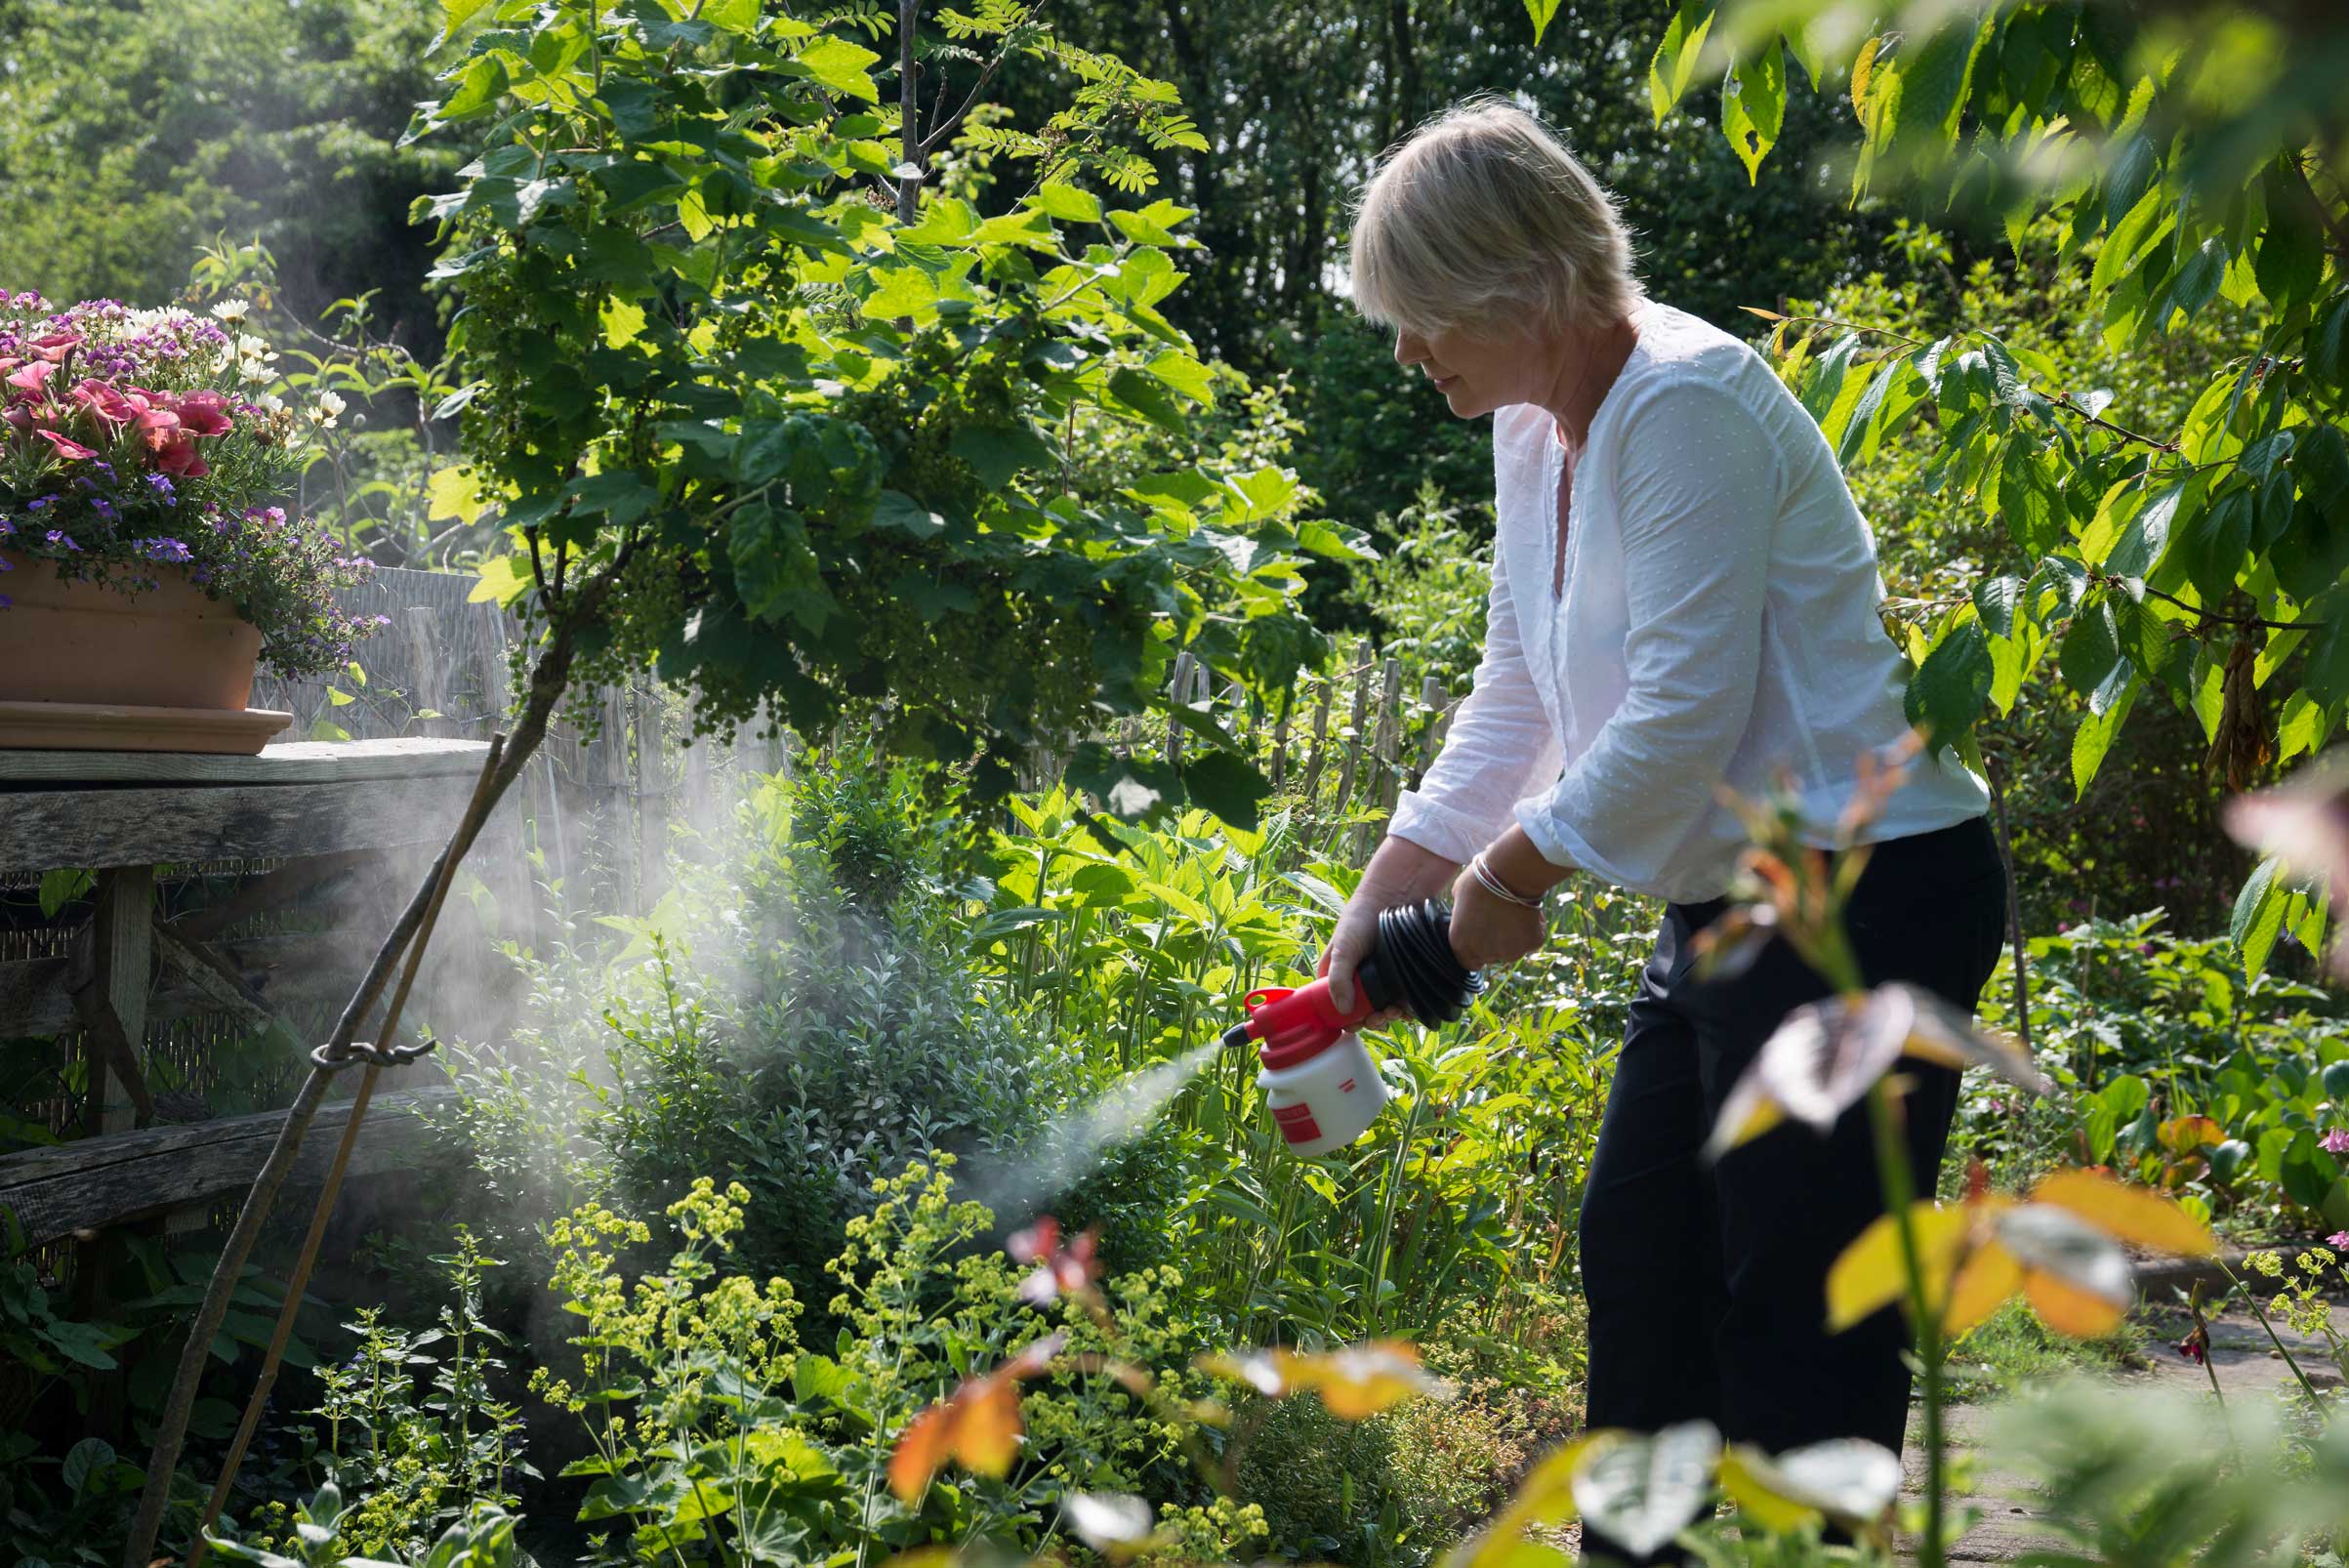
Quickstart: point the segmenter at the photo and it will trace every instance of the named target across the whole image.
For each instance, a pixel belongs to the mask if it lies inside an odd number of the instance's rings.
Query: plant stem
[[[1888,1214],[1892,1215],[1900,1243],[1924,1394],[1924,1442],[1926,1462],[1926,1512],[1916,1560],[1920,1568],[1944,1568],[1946,1560],[1944,1505],[1946,1484],[1943,1423],[1944,1384],[1943,1350],[1935,1304],[1928,1301],[1912,1209],[1915,1197],[1905,1139],[1890,1088],[1881,1078],[1869,1091],[1868,1103],[1877,1164]]]
[[[2254,1293],[2221,1261],[2219,1266],[2234,1287],[2241,1290],[2245,1300],[2279,1353],[2292,1372],[2306,1396],[2317,1410],[2323,1411],[2327,1406],[2302,1370],[2297,1360],[2277,1335],[2270,1320],[2257,1301]]]

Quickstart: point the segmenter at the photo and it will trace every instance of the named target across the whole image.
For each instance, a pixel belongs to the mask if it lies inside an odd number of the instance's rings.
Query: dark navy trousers
[[[1725,905],[1669,905],[1627,1027],[1580,1216],[1580,1259],[1588,1311],[1588,1425],[1649,1430],[1695,1419],[1710,1420],[1727,1437],[1776,1452],[1834,1437],[1858,1436],[1900,1450],[1909,1407],[1908,1326],[1893,1308],[1838,1336],[1826,1333],[1824,1280],[1833,1260],[1883,1209],[1866,1105],[1855,1106],[1826,1137],[1801,1125],[1784,1125],[1708,1166],[1700,1152],[1724,1096],[1788,1011],[1829,994],[1827,984],[1777,939],[1743,973],[1701,982],[1692,973],[1691,940]],[[1847,926],[1868,983],[1906,980],[1970,1011],[1997,963],[2004,928],[2006,881],[1993,836],[1978,816],[1950,828],[1876,845],[1852,897]],[[1898,1069],[1916,1083],[1902,1103],[1916,1192],[1934,1193],[1959,1088],[1956,1071],[1906,1058]],[[1591,1533],[1585,1551],[1594,1561],[1680,1561],[1676,1553],[1637,1560]]]

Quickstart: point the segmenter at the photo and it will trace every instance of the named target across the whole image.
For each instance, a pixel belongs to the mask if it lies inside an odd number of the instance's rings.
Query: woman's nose
[[[1398,330],[1393,355],[1398,364],[1407,367],[1425,358],[1424,344],[1409,333]]]

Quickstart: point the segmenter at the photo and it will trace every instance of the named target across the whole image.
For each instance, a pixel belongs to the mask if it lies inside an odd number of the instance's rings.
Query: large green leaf
[[[1935,753],[1958,742],[1971,728],[1989,695],[1995,675],[1995,663],[1982,623],[1970,613],[1958,621],[1932,648],[1907,687],[1904,702],[1908,722],[1926,732]]]
[[[1692,81],[1714,15],[1713,0],[1680,0],[1651,61],[1649,75],[1650,102],[1656,124],[1661,125],[1665,117],[1679,101]]]
[[[814,81],[833,92],[871,102],[878,102],[879,90],[867,71],[883,58],[875,52],[837,36],[825,35],[812,40],[794,57],[793,63]]]
[[[1784,56],[1780,41],[1774,36],[1764,53],[1734,67],[1724,77],[1721,119],[1724,135],[1749,173],[1750,183],[1757,183],[1759,167],[1778,139],[1783,126],[1787,91]],[[1864,430],[1866,420],[1857,421]],[[1879,389],[1874,394],[1880,400]]]

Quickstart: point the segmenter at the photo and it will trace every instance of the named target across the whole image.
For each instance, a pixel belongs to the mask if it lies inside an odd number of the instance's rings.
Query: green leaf
[[[62,1463],[61,1478],[68,1491],[78,1498],[85,1492],[97,1474],[102,1473],[115,1463],[115,1452],[109,1443],[99,1437],[85,1437],[69,1450]]]
[[[2175,275],[2152,324],[2157,329],[2174,330],[2187,324],[2214,297],[2231,260],[2224,240],[2215,236],[2205,239]]]
[[[824,35],[813,40],[799,52],[791,63],[820,85],[832,91],[870,102],[878,102],[879,92],[867,69],[883,58],[875,52],[836,36]]]
[[[2088,698],[2092,715],[2102,715],[2112,707],[2134,675],[2124,659],[2117,615],[2107,592],[2092,591],[2074,617],[2058,650],[2058,670],[2074,690]]]
[[[1524,0],[1525,7],[1535,28],[1535,45],[1539,46],[1548,23],[1556,13],[1560,0]]]
[[[1023,471],[1057,466],[1057,455],[1049,444],[1025,427],[968,427],[958,430],[949,447],[952,454],[969,464],[988,489],[1002,489]]]
[[[1969,614],[1941,637],[1908,685],[1903,704],[1910,722],[1927,733],[1934,755],[1968,734],[1991,691],[1996,667],[1982,623]]]
[[[1185,760],[1180,776],[1189,800],[1233,826],[1253,830],[1257,826],[1259,805],[1271,792],[1270,784],[1249,760],[1229,751],[1216,751]]]
[[[1074,223],[1099,223],[1102,218],[1102,207],[1097,197],[1080,187],[1060,182],[1050,182],[1041,186],[1024,200],[1055,221]]]
[[[2229,938],[2243,962],[2246,977],[2255,979],[2263,970],[2283,925],[2288,886],[2279,878],[2280,862],[2273,856],[2261,861],[2240,890],[2230,920]]]
[[[512,604],[535,587],[535,580],[526,554],[514,553],[485,558],[476,569],[477,581],[469,596],[469,603],[490,601],[503,606]]]
[[[44,873],[38,886],[38,902],[44,920],[52,920],[67,905],[96,887],[95,872],[87,868],[58,868]]]
[[[1714,13],[1713,0],[1680,0],[1652,59],[1648,77],[1651,104],[1658,127],[1685,93],[1694,76]]]
[[[1905,47],[1899,59],[1901,80],[1899,109],[1902,130],[1912,139],[1931,130],[1942,151],[1954,144],[1976,60],[1989,31],[1988,17],[1981,9],[1957,15],[1916,48]]]
[[[862,303],[861,309],[867,316],[881,318],[911,316],[934,309],[938,299],[937,285],[927,270],[918,266],[901,266],[893,268],[874,269],[871,274],[878,286]]]
[[[1198,403],[1213,404],[1213,375],[1204,364],[1193,356],[1178,350],[1170,349],[1157,353],[1146,366],[1151,374]]]
[[[494,52],[472,59],[459,77],[454,91],[433,110],[432,117],[435,123],[452,123],[486,113],[494,105],[509,84],[508,72],[499,53]]]
[[[1187,433],[1187,425],[1181,412],[1160,384],[1147,375],[1130,368],[1122,368],[1113,373],[1108,384],[1108,392],[1118,401],[1161,428],[1178,436]]]
[[[440,0],[443,22],[440,38],[433,45],[434,51],[475,16],[494,2],[494,0]]]
[[[2082,795],[2100,767],[2123,722],[2139,688],[2134,671],[2128,671],[2116,699],[2101,713],[2093,711],[2083,719],[2076,730],[2071,753],[2071,767],[2077,798]]]
[[[871,521],[873,526],[901,532],[917,539],[927,539],[944,530],[947,521],[940,516],[924,507],[910,496],[895,490],[883,490],[877,499]]]
[[[1724,79],[1721,116],[1723,133],[1749,173],[1750,184],[1757,183],[1759,167],[1777,140],[1783,127],[1786,99],[1785,61],[1780,41],[1775,36],[1762,56],[1731,68]]]
[[[2267,227],[2261,234],[2253,272],[2261,292],[2279,315],[2287,310],[2295,302],[2314,299],[2321,285],[2324,260],[2323,236],[2297,177],[2285,172],[2287,161],[2297,156],[2289,150],[2281,153],[2262,179]]]

